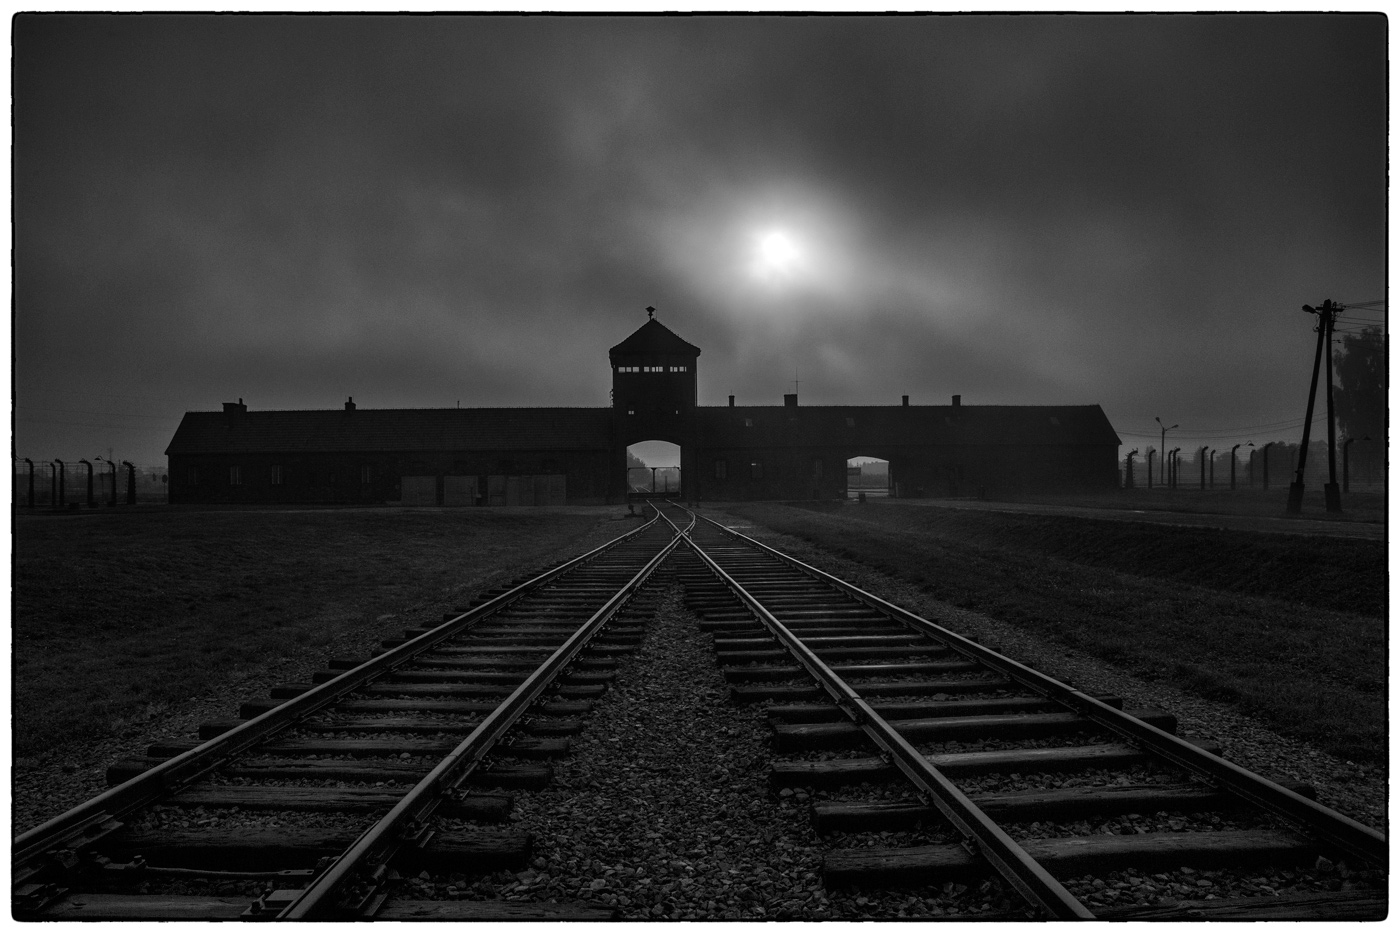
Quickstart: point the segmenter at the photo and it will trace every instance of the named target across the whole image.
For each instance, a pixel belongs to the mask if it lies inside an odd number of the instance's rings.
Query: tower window
[[[236,486],[241,485],[241,470],[239,465],[231,465],[229,469],[229,484],[232,486]]]
[[[763,479],[763,466],[762,461],[752,461],[750,465],[752,479]]]
[[[283,485],[282,469],[281,464],[275,464],[270,466],[270,485]]]

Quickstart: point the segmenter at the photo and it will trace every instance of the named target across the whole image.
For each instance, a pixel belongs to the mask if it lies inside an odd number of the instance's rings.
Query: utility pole
[[[1167,480],[1166,473],[1166,460],[1165,435],[1167,431],[1179,427],[1177,423],[1169,427],[1165,426],[1159,417],[1155,418],[1161,429],[1162,461],[1164,485],[1174,488],[1174,483],[1164,482]],[[1149,488],[1151,487],[1150,470],[1149,471]]]
[[[1325,347],[1330,346],[1333,315],[1342,308],[1327,298],[1319,309],[1304,304],[1303,312],[1318,315],[1317,332],[1318,336],[1306,410],[1301,445],[1294,480],[1290,486],[1287,508],[1288,513],[1297,515],[1301,512],[1304,489],[1304,475],[1320,365]],[[1340,500],[1335,488],[1335,468],[1328,487],[1332,490],[1328,495],[1327,505],[1328,511],[1340,511]],[[1332,438],[1331,409],[1331,392],[1329,384],[1328,391],[1329,438]],[[1328,374],[1330,383],[1331,361],[1328,352]],[[1334,496],[1336,500],[1336,509],[1332,508]]]
[[[1343,309],[1338,305],[1325,317],[1326,329],[1325,341],[1327,349],[1325,353],[1326,361],[1326,392],[1329,481],[1323,488],[1327,512],[1342,512],[1336,469],[1336,447],[1333,393],[1333,355],[1331,351],[1333,327],[1336,313]]]

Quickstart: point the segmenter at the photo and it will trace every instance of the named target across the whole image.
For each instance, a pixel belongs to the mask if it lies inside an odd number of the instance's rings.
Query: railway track
[[[518,872],[532,862],[529,835],[509,819],[513,793],[542,789],[624,658],[636,649],[657,606],[683,598],[710,637],[732,701],[766,709],[775,758],[765,761],[769,806],[806,807],[812,836],[823,841],[822,879],[828,891],[985,890],[1026,904],[1011,916],[1074,918],[1371,919],[1385,916],[1385,837],[1308,800],[1308,788],[1265,781],[1174,735],[1173,718],[1156,710],[1122,710],[1119,698],[1087,695],[672,504],[664,516],[586,555],[482,597],[433,626],[409,630],[370,659],[334,659],[310,684],[286,684],[266,700],[244,704],[237,719],[203,725],[199,741],[163,743],[110,769],[110,791],[14,840],[13,915],[32,919],[610,919],[617,912],[603,904],[414,899],[403,879]],[[1200,881],[1223,866],[1245,874],[1263,865],[1311,866],[1324,857],[1368,883],[1336,893],[1207,901]],[[1104,887],[1126,886],[1136,871],[1179,893],[1176,905],[1085,906]]]
[[[487,597],[431,627],[409,630],[372,659],[334,660],[312,683],[279,687],[268,701],[244,705],[238,720],[205,724],[199,741],[154,745],[144,758],[114,764],[106,793],[14,839],[12,853],[12,913],[25,919],[304,919],[399,918],[417,916],[416,905],[390,899],[391,884],[402,872],[439,869],[487,871],[525,865],[529,841],[507,825],[511,788],[538,786],[549,780],[549,759],[568,752],[569,738],[610,680],[617,657],[635,648],[655,597],[647,583],[680,539],[669,524],[655,519],[602,547]],[[467,902],[434,908],[435,919],[605,919],[611,911],[556,905],[522,911]],[[227,889],[252,884],[264,891],[254,902]]]
[[[1123,710],[1120,698],[1088,695],[711,521],[701,520],[678,555],[689,606],[714,639],[715,654],[737,702],[766,704],[778,754],[769,774],[771,791],[810,799],[813,831],[834,841],[821,869],[827,888],[881,889],[968,885],[990,877],[1016,892],[1036,915],[1059,918],[1379,919],[1387,914],[1384,886],[1297,897],[1207,898],[1202,872],[1223,869],[1245,872],[1267,866],[1342,865],[1383,878],[1387,868],[1385,836],[1309,799],[1309,788],[1277,784],[1219,758],[1215,750],[1175,737],[1175,719],[1157,710]],[[1085,896],[1123,882],[1122,872],[1146,873],[1181,895],[1172,907],[1133,904],[1097,913],[1084,904]]]

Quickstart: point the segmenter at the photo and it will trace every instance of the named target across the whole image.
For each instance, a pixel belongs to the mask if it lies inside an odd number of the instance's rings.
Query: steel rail
[[[385,869],[395,853],[404,845],[425,843],[430,835],[425,825],[447,793],[461,784],[533,702],[637,591],[678,544],[682,536],[678,531],[623,587],[616,592],[470,734],[392,808],[389,813],[367,831],[276,916],[280,920],[346,919],[343,903],[357,884],[368,884],[369,890],[361,893],[357,904],[349,909],[352,915],[371,916],[384,898],[380,892],[387,873]]]
[[[686,543],[720,580],[748,607],[831,696],[840,708],[859,726],[926,797],[1026,900],[1056,919],[1094,920],[1094,914],[1069,892],[882,717],[868,703],[758,600],[694,541],[686,535]]]
[[[1388,870],[1388,845],[1384,834],[1184,740],[1114,708],[1089,695],[849,583],[706,517],[705,521],[812,576],[835,587],[860,602],[941,641],[956,652],[980,662],[1042,696],[1061,703],[1118,736],[1132,742],[1278,816],[1307,833],[1347,853]]]
[[[147,805],[203,775],[270,736],[315,713],[376,678],[522,598],[527,593],[653,527],[658,519],[654,519],[600,546],[571,559],[406,642],[190,750],[176,756],[17,836],[12,844],[12,880],[20,879],[19,867],[84,836],[89,830]]]

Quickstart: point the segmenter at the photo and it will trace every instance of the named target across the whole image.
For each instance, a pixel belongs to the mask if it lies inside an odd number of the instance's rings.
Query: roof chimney
[[[237,403],[223,402],[223,410],[226,415],[240,414],[246,412],[247,408],[240,397]]]
[[[796,408],[798,403],[798,396],[795,394],[784,394],[784,403],[787,408]]]
[[[730,408],[735,407],[735,395],[728,395],[728,402]]]
[[[961,395],[952,395],[952,408],[960,408],[961,400]]]
[[[902,407],[909,407],[909,395],[902,395]]]
[[[344,407],[346,411],[351,411],[355,410],[356,406],[353,401],[353,397],[348,397]]]

